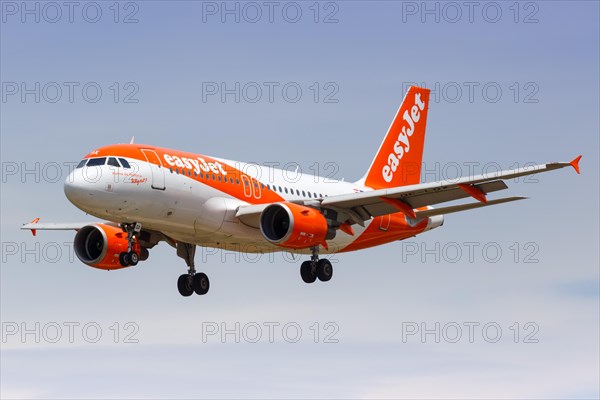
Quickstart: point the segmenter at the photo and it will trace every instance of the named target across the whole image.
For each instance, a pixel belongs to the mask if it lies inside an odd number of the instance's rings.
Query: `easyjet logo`
[[[421,99],[421,93],[416,93],[414,99],[414,105],[409,110],[405,110],[403,114],[404,125],[399,134],[393,148],[393,152],[390,152],[387,159],[387,164],[382,167],[382,176],[387,183],[391,182],[403,156],[410,151],[410,137],[414,134],[415,124],[420,120],[421,112],[425,108],[425,103]]]
[[[170,166],[175,167],[184,168],[194,170],[198,174],[202,171],[207,172],[211,172],[216,174],[220,173],[227,176],[227,172],[224,169],[221,163],[217,162],[206,162],[203,158],[199,157],[195,159],[188,158],[184,157],[173,156],[168,154],[164,154],[164,159]]]

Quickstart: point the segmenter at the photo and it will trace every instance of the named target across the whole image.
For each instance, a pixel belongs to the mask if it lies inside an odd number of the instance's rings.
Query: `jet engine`
[[[107,270],[124,268],[120,261],[119,257],[122,252],[127,252],[128,248],[127,234],[121,228],[105,224],[98,224],[83,226],[77,233],[74,240],[74,251],[79,260],[92,267]],[[139,244],[136,242],[132,249],[139,255],[141,251]]]
[[[325,240],[331,238],[331,234],[335,235],[335,231],[329,228],[328,224],[323,214],[318,210],[288,202],[271,204],[262,211],[260,218],[260,230],[265,239],[272,243],[283,247],[295,249],[304,249],[319,245],[327,246]]]

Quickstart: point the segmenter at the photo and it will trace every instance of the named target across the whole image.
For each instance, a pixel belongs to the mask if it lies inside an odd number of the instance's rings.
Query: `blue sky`
[[[2,157],[0,307],[3,333],[0,388],[3,397],[132,397],[181,398],[220,397],[391,397],[598,398],[599,315],[598,268],[599,7],[597,2],[480,2],[474,7],[472,23],[463,3],[426,3],[440,15],[424,13],[422,2],[285,2],[276,2],[271,23],[264,3],[228,2],[240,10],[239,23],[232,14],[222,15],[222,2],[146,1],[120,3],[116,24],[114,2],[79,3],[71,21],[63,4],[60,19],[46,3],[27,2],[41,14],[23,14],[21,2],[3,2],[0,36],[2,93],[0,119]],[[186,268],[165,243],[153,249],[149,260],[124,271],[100,272],[70,259],[71,232],[42,232],[35,238],[17,227],[37,216],[46,221],[85,221],[90,219],[66,201],[61,184],[69,165],[94,148],[116,142],[136,141],[244,161],[298,163],[304,171],[319,170],[351,181],[362,177],[404,95],[407,81],[439,88],[429,113],[424,160],[428,181],[486,169],[570,159],[583,153],[581,176],[567,169],[508,184],[511,194],[531,197],[526,201],[447,216],[443,227],[404,242],[332,257],[336,276],[327,284],[306,285],[299,279],[299,261],[281,256],[254,258],[200,250],[196,261],[212,280],[208,296],[180,298],[175,280]],[[228,328],[261,326],[263,335],[257,343],[231,335],[202,337],[208,325]],[[402,336],[413,323],[433,330],[438,322],[442,336]],[[288,324],[302,328],[301,338],[294,344],[278,328]],[[6,334],[13,326],[35,330],[36,322],[43,334],[39,344],[34,335]],[[102,338],[94,344],[79,330],[86,324],[102,329]],[[211,84],[235,90],[237,82],[241,91],[222,97],[205,92]],[[482,331],[483,326],[502,328],[501,337],[493,344]],[[127,321],[134,324],[137,343],[125,343]],[[293,103],[283,87],[301,88],[302,95]],[[452,344],[451,328],[457,325],[463,329],[461,339]],[[266,337],[268,323],[278,324],[272,344]],[[60,340],[51,344],[53,324],[62,327]],[[77,324],[72,343],[66,338],[68,323]],[[472,344],[467,335],[469,323],[476,324]],[[336,343],[324,343],[325,336],[335,330]],[[253,103],[255,87],[263,88],[262,97]],[[263,16],[251,23],[256,4]],[[272,103],[268,97],[268,85],[274,87]],[[33,91],[22,98],[22,85]]]

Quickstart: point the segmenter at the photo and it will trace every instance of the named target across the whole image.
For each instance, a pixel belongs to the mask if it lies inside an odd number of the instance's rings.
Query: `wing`
[[[22,225],[21,228],[23,230],[30,230],[35,237],[38,230],[78,230],[87,225],[98,223],[98,221],[85,222],[63,223],[39,223],[40,218],[36,218],[28,223]]]
[[[578,165],[581,155],[570,162],[555,162],[528,167],[457,179],[426,183],[333,196],[327,197],[316,204],[314,200],[306,202],[306,205],[336,211],[338,215],[338,221],[342,223],[358,224],[363,225],[365,221],[378,216],[399,212],[403,212],[412,218],[419,219],[442,214],[446,214],[524,199],[525,197],[510,197],[487,201],[487,194],[509,188],[503,180],[564,168],[571,166],[579,173]],[[241,221],[249,225],[258,227],[258,220],[261,212],[267,205],[240,206],[236,215]],[[472,197],[478,202],[433,209],[433,205],[462,199]]]

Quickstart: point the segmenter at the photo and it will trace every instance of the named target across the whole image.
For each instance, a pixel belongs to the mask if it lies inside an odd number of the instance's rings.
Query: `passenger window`
[[[306,197],[305,191],[303,189],[302,194],[303,195],[301,196]]]
[[[172,167],[169,167],[170,172],[173,173],[173,171]]]
[[[229,180],[230,184],[233,184],[234,182],[233,178],[230,177]]]
[[[116,158],[112,157],[111,156],[108,160],[107,165],[116,167],[120,168],[120,164],[118,162]]]
[[[104,157],[100,158],[95,158],[89,159],[87,165],[88,167],[93,166],[100,166],[105,165],[106,161],[106,158]]]
[[[288,192],[288,188],[287,187],[284,188],[285,190],[286,195]]]
[[[311,193],[312,192],[306,192],[308,193],[308,197],[311,198],[312,198]]]
[[[238,184],[239,186],[240,182],[239,179],[236,178],[236,184]]]
[[[78,164],[76,168],[82,168],[86,164],[88,160],[86,159],[82,160],[81,160],[79,164]]]
[[[221,182],[221,177],[219,174],[218,179],[218,181]]]
[[[125,168],[131,168],[131,167],[127,160],[123,158],[119,158],[119,160],[120,162],[124,169]]]
[[[296,191],[296,192],[298,196],[300,196],[300,192],[297,188]]]

